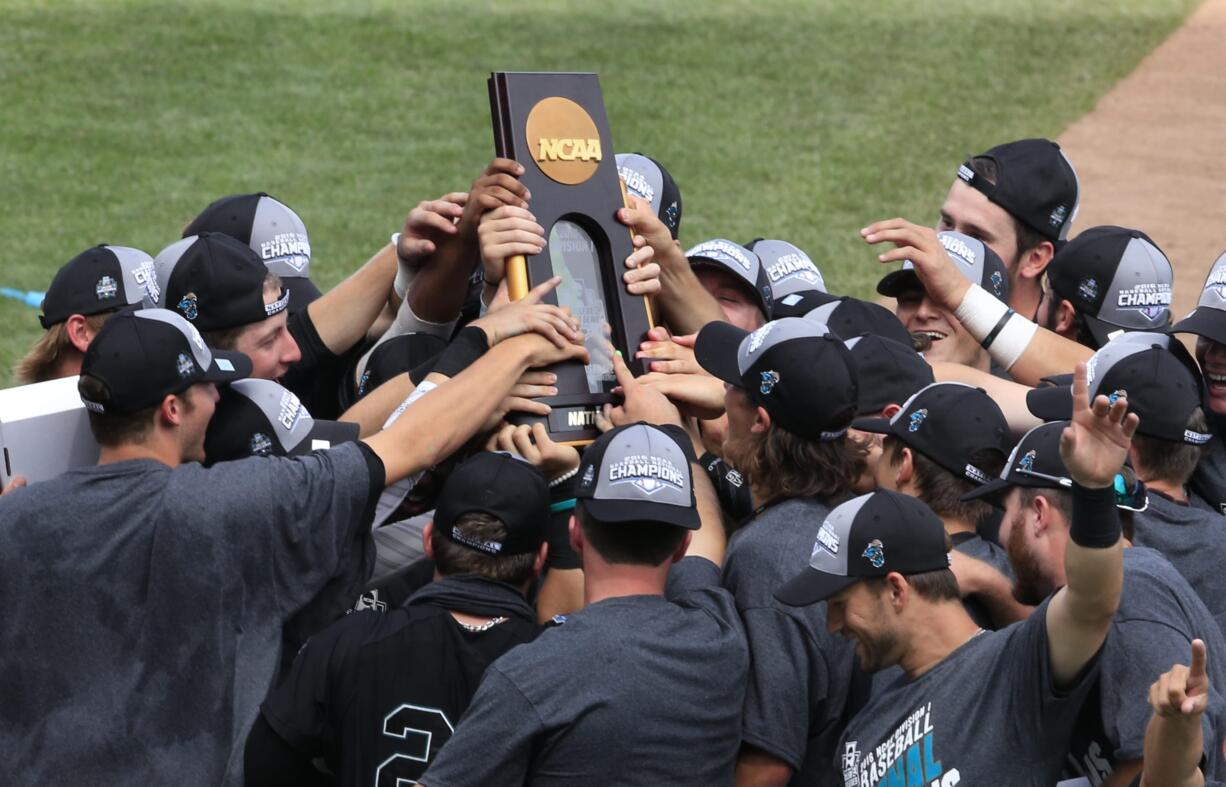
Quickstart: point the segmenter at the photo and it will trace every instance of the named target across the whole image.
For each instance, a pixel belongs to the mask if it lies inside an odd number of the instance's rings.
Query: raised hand
[[[640,348],[634,357],[652,359],[648,367],[649,371],[666,374],[695,374],[702,375],[707,374],[696,361],[693,349],[696,335],[670,337],[667,330],[662,327],[654,327],[648,333],[648,340],[640,344]]]
[[[1119,396],[1113,404],[1106,396],[1098,395],[1091,404],[1088,398],[1087,370],[1085,363],[1078,363],[1075,369],[1072,391],[1073,409],[1071,424],[1063,430],[1060,442],[1060,452],[1072,479],[1083,487],[1100,488],[1111,485],[1124,462],[1139,420],[1135,413],[1128,413],[1126,396]]]
[[[860,235],[868,244],[891,243],[896,247],[878,256],[879,262],[890,263],[910,260],[929,297],[947,309],[952,310],[958,308],[971,284],[969,280],[961,274],[939,240],[935,230],[915,224],[901,217],[877,222],[861,230]]]
[[[561,282],[561,277],[555,276],[532,289],[524,298],[488,312],[471,324],[485,331],[491,346],[511,337],[530,332],[538,333],[553,342],[560,348],[580,342],[581,338],[578,322],[567,308],[541,303],[542,298]]]
[[[535,255],[542,251],[546,244],[544,229],[537,223],[534,215],[525,207],[505,205],[482,215],[478,229],[479,246],[485,281],[495,287],[505,276],[505,265],[508,258],[518,255]]]
[[[462,221],[475,227],[482,214],[505,205],[526,208],[531,197],[529,190],[518,179],[524,172],[523,166],[511,159],[495,158],[491,163],[473,183],[469,193]]]
[[[632,240],[635,250],[625,259],[625,265],[629,270],[622,276],[629,292],[634,295],[652,296],[660,292],[661,286],[660,280],[661,270],[659,264],[652,261],[654,250],[641,235],[635,235]]]
[[[532,425],[504,426],[496,438],[497,449],[516,453],[532,464],[540,468],[546,479],[551,481],[578,467],[580,460],[580,455],[574,447],[557,443],[551,440],[543,424],[539,422]]]
[[[663,394],[685,415],[706,420],[718,418],[725,413],[725,391],[723,382],[706,374],[688,374],[684,373],[668,374],[652,372],[636,378],[639,384],[653,389]]]
[[[1149,701],[1155,714],[1165,717],[1196,717],[1207,709],[1210,683],[1206,667],[1207,651],[1205,643],[1198,638],[1192,641],[1192,657],[1190,666],[1176,664],[1150,686]]]
[[[456,225],[469,198],[468,193],[455,192],[444,195],[440,199],[423,201],[410,211],[405,220],[396,250],[399,258],[411,266],[419,265],[443,243],[458,233]]]

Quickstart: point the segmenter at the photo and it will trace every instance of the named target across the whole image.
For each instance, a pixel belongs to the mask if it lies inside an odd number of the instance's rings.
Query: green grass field
[[[788,1],[624,0],[620,2],[379,2],[300,0],[276,2],[0,2],[0,285],[43,290],[58,265],[99,241],[136,246],[156,255],[209,200],[232,192],[265,190],[300,212],[311,234],[316,281],[329,286],[367,258],[418,200],[467,186],[493,153],[485,81],[491,70],[580,70],[600,73],[617,149],[647,152],[668,165],[684,192],[683,243],[719,235],[743,241],[759,235],[787,238],[809,251],[835,290],[866,295],[881,271],[855,231],[870,220],[900,214],[930,222],[962,157],[1013,137],[1058,134],[1175,27],[1195,4],[1192,0],[856,0]],[[35,310],[0,298],[0,387],[10,382],[9,369],[39,332]]]

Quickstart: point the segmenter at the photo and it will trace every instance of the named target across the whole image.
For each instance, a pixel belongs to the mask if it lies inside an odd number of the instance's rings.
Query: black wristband
[[[477,327],[469,326],[459,332],[435,365],[433,371],[449,377],[454,377],[480,358],[489,348],[488,339],[484,331]]]
[[[985,337],[980,344],[984,349],[988,349],[1010,319],[1016,312],[1010,307],[1002,316],[998,322]]]
[[[656,427],[667,434],[676,441],[686,457],[688,463],[693,464],[698,462],[693,446],[692,442],[687,432],[681,427],[674,424],[655,425]]]
[[[1121,526],[1115,496],[1114,488],[1110,486],[1098,489],[1085,488],[1074,482],[1072,492],[1072,520],[1069,533],[1071,540],[1078,545],[1087,548],[1108,548],[1114,546],[1121,538]]]

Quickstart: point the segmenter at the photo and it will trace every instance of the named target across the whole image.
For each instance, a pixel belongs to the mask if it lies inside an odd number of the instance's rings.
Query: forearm
[[[737,760],[735,775],[736,787],[783,787],[789,783],[794,770],[785,762],[762,750],[750,745],[743,745]]]
[[[1203,732],[1199,716],[1162,716],[1155,714],[1150,720],[1145,737],[1143,767],[1142,787],[1203,787],[1205,781],[1199,767],[1203,752]]]
[[[722,309],[697,278],[680,249],[670,240],[666,246],[654,247],[655,259],[661,266],[661,291],[654,299],[665,321],[674,334],[688,334],[695,333],[709,322],[725,319]]]
[[[1010,375],[1018,382],[1030,386],[1039,385],[1043,377],[1060,374],[1065,374],[1079,363],[1088,361],[1094,352],[1090,348],[1061,336],[1044,328],[1039,328],[1023,354],[1009,370]]]
[[[338,420],[359,424],[359,436],[363,438],[379,433],[390,414],[416,389],[408,373],[404,373],[396,376],[363,397],[340,416]]]
[[[1031,414],[1026,403],[1026,394],[1031,390],[1029,386],[1003,379],[984,371],[961,364],[949,362],[936,362],[931,364],[935,380],[943,382],[963,382],[983,389],[1001,409],[1007,419],[1011,432],[1018,436],[1039,425],[1043,422]]]
[[[499,344],[462,372],[421,398],[388,428],[366,439],[367,443],[384,462],[389,483],[430,467],[458,449],[484,424],[529,365],[526,336],[509,339]]]
[[[719,499],[714,486],[703,467],[693,460],[690,467],[696,503],[701,523],[699,530],[694,533],[687,555],[704,557],[721,567],[726,552],[726,536]]]
[[[463,223],[458,228],[457,235],[440,244],[438,249],[425,262],[416,273],[406,299],[414,314],[423,320],[436,323],[446,323],[458,317],[468,291],[468,281],[480,260],[475,226],[467,229]]]
[[[397,265],[394,247],[385,245],[359,269],[335,287],[308,306],[308,313],[321,339],[332,353],[340,354],[348,350],[364,337],[387,301],[396,273]]]

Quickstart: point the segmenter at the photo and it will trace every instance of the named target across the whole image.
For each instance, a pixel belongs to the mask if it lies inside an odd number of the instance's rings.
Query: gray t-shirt
[[[376,471],[381,486],[383,467],[365,446],[344,445],[298,458],[255,458],[203,468],[193,463],[173,469],[152,460],[134,460],[76,470],[0,497],[0,750],[7,784],[66,784],[80,782],[115,785],[242,783],[243,742],[273,679],[280,654],[283,623],[352,563],[367,560],[368,528],[361,525]]]
[[[513,648],[489,667],[467,712],[420,781],[430,787],[516,785],[732,785],[740,735],[740,713],[749,660],[743,630],[730,596],[718,586],[718,567],[703,558],[690,557],[672,567],[667,597],[638,595],[606,599],[586,607],[529,643]]]
[[[849,724],[833,761],[848,787],[875,787],[879,785],[997,785],[1049,787],[1057,782],[1079,709],[1098,674],[1097,659],[1091,661],[1072,685],[1058,690],[1051,675],[1045,620],[1049,601],[1042,603],[1027,620],[995,632],[983,632],[968,641],[927,672],[912,681],[904,679],[874,696]]]
[[[1194,637],[1206,641],[1209,675],[1226,675],[1226,641],[1204,604],[1171,564],[1157,552],[1140,546],[1124,550],[1124,581],[1120,605],[1099,659],[1100,673],[1098,684],[1082,709],[1069,750],[1069,764],[1076,774],[1087,777],[1092,784],[1099,784],[1114,770],[1115,764],[1143,757],[1145,731],[1152,712],[1148,700],[1148,686],[1176,663],[1187,663]],[[1223,776],[1223,759],[1215,730],[1226,730],[1226,701],[1214,683],[1208,710],[1201,718],[1205,734],[1205,760],[1202,765],[1207,776]]]
[[[1197,507],[1180,504],[1151,489],[1148,495],[1148,510],[1135,516],[1134,544],[1152,548],[1162,553],[1186,579],[1213,615],[1220,628],[1226,629],[1226,518]]]
[[[746,629],[751,655],[751,674],[745,700],[742,740],[788,763],[795,771],[792,784],[839,785],[838,775],[829,768],[842,727],[849,695],[853,694],[854,650],[850,643],[827,632],[825,603],[799,609],[779,603],[772,595],[777,588],[806,568],[819,530],[830,509],[815,499],[792,499],[770,507],[731,537],[722,584],[732,592]]]

